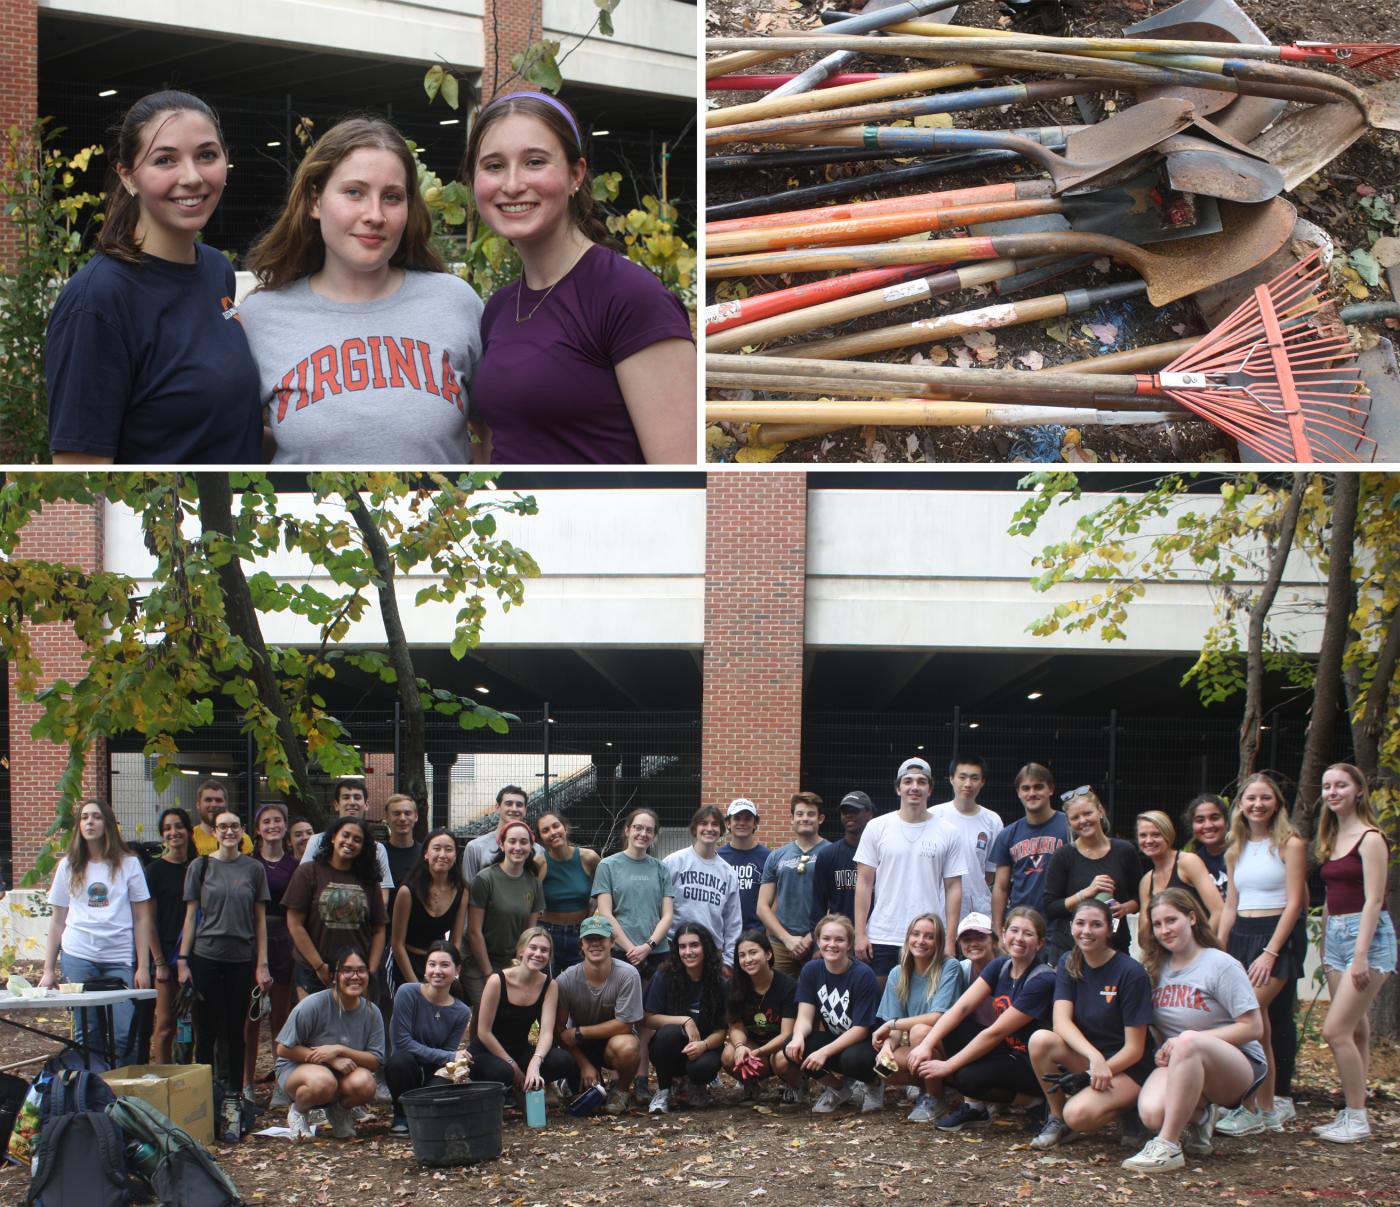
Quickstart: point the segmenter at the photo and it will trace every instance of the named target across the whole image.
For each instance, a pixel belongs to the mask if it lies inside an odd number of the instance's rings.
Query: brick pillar
[[[533,86],[518,78],[513,79],[512,57],[543,37],[542,0],[485,0],[483,23],[484,53],[479,97],[484,105],[500,91],[515,91]]]
[[[749,796],[760,809],[760,839],[770,845],[790,838],[788,799],[799,788],[805,610],[807,476],[802,472],[710,472],[707,483],[706,566],[703,697],[702,800],[722,807],[735,796]]]
[[[0,138],[4,138],[12,125],[25,132],[37,118],[37,0],[0,0]],[[0,214],[0,272],[10,267],[18,245],[17,231]]]
[[[11,808],[13,859],[16,878],[32,866],[44,836],[55,815],[57,785],[67,761],[66,747],[30,737],[30,729],[43,713],[39,705],[19,700],[15,692],[14,669],[10,666],[7,686],[10,712]],[[18,557],[76,565],[91,573],[103,568],[102,506],[60,502],[49,504],[25,529],[17,553]],[[33,646],[42,664],[42,681],[48,683],[60,678],[75,681],[85,674],[84,646],[67,625],[49,624],[34,630]],[[84,779],[85,795],[106,794],[106,743],[98,743],[90,753]]]

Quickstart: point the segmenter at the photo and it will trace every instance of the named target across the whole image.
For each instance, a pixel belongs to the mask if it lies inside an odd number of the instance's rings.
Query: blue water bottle
[[[543,1089],[529,1090],[524,1094],[526,1119],[527,1125],[532,1128],[545,1128],[546,1121],[545,1093]]]

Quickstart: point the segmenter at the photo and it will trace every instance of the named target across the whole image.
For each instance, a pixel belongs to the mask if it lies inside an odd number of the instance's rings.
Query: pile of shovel
[[[709,422],[745,423],[750,443],[768,443],[872,423],[902,426],[1148,423],[1212,414],[1161,383],[1207,336],[1156,344],[1055,368],[1085,383],[1098,373],[1159,372],[1140,400],[1109,391],[1049,389],[1031,374],[996,373],[1001,399],[930,371],[917,381],[864,373],[861,358],[1144,297],[1153,308],[1194,297],[1208,323],[1220,322],[1264,281],[1301,258],[1300,219],[1284,194],[1323,168],[1370,129],[1400,130],[1400,81],[1371,82],[1353,72],[1400,73],[1400,45],[1271,44],[1233,0],[1184,0],[1110,38],[1053,37],[959,26],[949,0],[869,0],[861,13],[825,12],[823,27],[794,37],[710,38],[707,76],[767,94],[708,113],[707,179],[755,180],[759,169],[901,160],[901,165],[766,195],[755,193],[707,207],[705,275],[716,301],[705,310]],[[1310,386],[1293,378],[1328,373],[1328,438],[1265,459],[1365,460],[1374,455],[1363,388],[1329,341],[1329,359],[1300,373],[1275,356],[1280,388],[1219,369],[1213,380],[1187,383],[1198,391],[1240,390],[1256,428],[1301,431]],[[906,124],[925,115],[1020,108],[1073,97],[1082,124],[993,130]],[[1250,318],[1279,349],[1341,323],[1317,295],[1297,293],[1291,313]],[[1047,293],[1046,283],[1104,257],[1131,271],[1131,280]],[[998,301],[950,314],[933,313],[932,298],[977,286],[994,289]],[[971,187],[936,187],[958,172],[1002,173],[1029,164],[1042,175]],[[879,64],[882,59],[929,61],[924,69],[850,74],[852,63]],[[776,59],[811,62],[794,75],[742,76]],[[863,321],[898,309],[904,322]],[[796,361],[802,371],[786,373],[779,359]],[[734,390],[743,402],[714,397]]]

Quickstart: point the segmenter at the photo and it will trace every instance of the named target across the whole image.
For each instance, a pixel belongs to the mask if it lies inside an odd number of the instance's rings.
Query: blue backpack
[[[101,1110],[69,1112],[55,1115],[44,1124],[36,1147],[33,1172],[25,1204],[31,1207],[126,1207],[133,1202],[125,1151],[125,1137],[120,1129]]]

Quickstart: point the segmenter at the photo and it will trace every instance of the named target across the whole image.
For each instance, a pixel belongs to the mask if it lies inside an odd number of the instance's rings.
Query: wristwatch
[[[576,1027],[574,1030],[574,1041],[576,1046],[580,1046],[584,1041],[581,1027]]]

